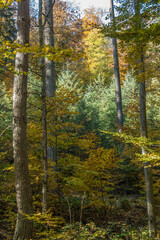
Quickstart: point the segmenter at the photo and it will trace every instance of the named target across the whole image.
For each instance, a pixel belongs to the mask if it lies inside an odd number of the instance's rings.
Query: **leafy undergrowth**
[[[153,238],[149,238],[148,231],[144,228],[134,229],[129,226],[125,225],[126,224],[121,225],[121,228],[118,234],[113,231],[115,228],[115,223],[110,223],[106,229],[98,227],[93,223],[85,224],[87,225],[82,225],[78,223],[76,223],[72,225],[67,225],[61,229],[61,232],[55,235],[52,239],[55,240],[82,240],[104,240],[102,239],[109,240],[144,240],[153,239],[157,240],[160,239],[158,234],[157,236]]]

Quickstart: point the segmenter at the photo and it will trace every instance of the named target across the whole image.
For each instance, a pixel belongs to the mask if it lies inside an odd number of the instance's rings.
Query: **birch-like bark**
[[[116,38],[112,38],[113,51],[114,67],[115,78],[116,92],[116,96],[117,112],[117,116],[119,132],[120,133],[122,132],[123,122],[123,118],[122,103],[121,88],[120,79],[119,64],[118,53],[117,44],[117,40]],[[110,0],[110,12],[111,20],[113,23],[114,28],[116,29],[115,22],[114,17],[115,19],[114,12],[114,7],[113,0]]]
[[[28,55],[21,52],[16,53],[15,65],[15,69],[17,73],[14,77],[13,98],[13,154],[14,158],[15,180],[16,192],[17,206],[18,210],[17,219],[15,231],[13,239],[16,240],[28,239],[32,239],[32,232],[33,226],[32,221],[29,220],[26,215],[30,215],[32,212],[32,198],[31,187],[29,177],[28,161],[27,148],[27,121],[26,115],[27,93],[27,83],[28,61]],[[17,24],[18,28],[17,35],[17,42],[23,46],[29,43],[29,0],[23,0],[18,3],[18,9]]]
[[[47,177],[48,179],[47,172],[47,164],[48,160],[47,151],[47,123],[46,116],[47,118],[46,103],[46,88],[45,73],[44,58],[42,57],[41,56],[40,61],[41,74],[42,92],[42,124],[43,142],[43,174],[42,193],[42,211],[44,214],[47,210]],[[44,42],[43,38],[43,34],[42,15],[42,0],[39,0],[39,44],[41,49],[42,47]]]

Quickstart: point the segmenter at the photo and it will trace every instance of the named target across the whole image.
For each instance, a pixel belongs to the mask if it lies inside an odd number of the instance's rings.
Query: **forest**
[[[75,3],[68,0],[0,0],[0,153],[0,240],[36,240],[40,239],[61,240],[132,240],[160,239],[160,106],[160,80],[159,76],[160,64],[160,4],[158,0],[110,0],[110,8],[108,12],[102,9],[92,8],[85,9],[83,13]]]

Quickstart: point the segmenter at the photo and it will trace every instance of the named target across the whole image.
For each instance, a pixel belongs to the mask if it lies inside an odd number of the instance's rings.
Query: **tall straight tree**
[[[47,58],[45,58],[45,69],[44,66],[44,59],[41,58],[41,66],[42,88],[42,117],[43,139],[43,173],[44,173],[42,189],[42,212],[46,212],[47,208],[47,175],[48,155],[52,160],[54,157],[53,152],[51,147],[48,147],[47,134],[47,122],[46,97],[50,97],[49,98],[53,97],[56,90],[56,84],[55,77],[56,79],[55,67],[55,63]],[[53,47],[54,47],[54,43],[53,24],[53,7],[55,3],[55,1],[49,0],[44,0],[44,13],[45,11],[44,25],[42,25],[42,0],[39,0],[39,34],[40,44],[41,48],[44,42],[46,46]],[[43,34],[44,36],[44,41],[43,38]]]
[[[53,23],[53,8],[55,1],[54,2],[51,0],[44,0],[45,21],[44,32],[44,41],[45,45],[47,45],[51,47],[54,47],[54,42]],[[45,65],[46,71],[45,69],[46,87],[46,91],[47,97],[53,97],[54,94],[56,89],[56,83],[55,79],[56,79],[55,67],[55,63],[47,58],[45,58]]]
[[[139,54],[136,55],[140,58],[138,59],[137,59],[139,71],[140,79],[139,77],[140,105],[140,127],[141,137],[146,138],[148,138],[147,127],[146,106],[146,97],[145,76],[145,64],[144,55],[143,42],[142,44],[139,40],[137,47],[138,51],[139,49]],[[154,198],[153,189],[152,176],[152,172],[151,165],[147,163],[144,163],[144,171],[146,190],[147,207],[148,217],[148,223],[150,237],[151,236],[156,234],[156,222],[155,209]],[[140,3],[138,0],[134,0],[135,16],[136,23],[137,29],[138,31],[141,27],[140,16]],[[146,146],[142,147],[142,155],[144,155],[147,153],[145,147]]]
[[[118,53],[117,44],[117,40],[114,36],[112,39],[113,50],[114,68],[115,77],[116,93],[117,112],[117,116],[119,132],[120,133],[122,132],[123,122],[123,118],[122,103],[121,90],[120,79],[119,64]],[[110,14],[111,20],[113,24],[114,30],[116,30],[115,22],[114,7],[113,0],[110,0]]]
[[[151,236],[156,234],[156,221],[155,208],[154,199],[153,188],[152,173],[152,169],[150,163],[144,163],[144,171],[146,190],[147,207],[148,217],[148,223],[150,237]],[[147,127],[146,108],[146,97],[145,78],[144,57],[142,51],[140,62],[139,60],[139,64],[141,64],[140,70],[140,74],[143,76],[139,83],[140,97],[140,127],[141,137],[146,138],[148,138]],[[142,147],[142,155],[144,155],[147,153],[145,147],[146,146]]]
[[[42,194],[42,212],[45,213],[47,209],[47,161],[48,157],[47,150],[47,123],[46,116],[47,118],[46,103],[46,89],[45,72],[44,59],[42,56],[40,59],[41,76],[42,90],[42,123],[43,141],[43,175]],[[43,32],[42,15],[42,0],[39,0],[39,44],[42,49],[44,43],[43,34],[44,30]]]
[[[118,0],[118,6],[116,9],[118,13],[117,18],[118,25],[116,27],[116,36],[118,36],[123,44],[126,48],[127,58],[128,63],[134,68],[134,73],[139,83],[140,89],[140,128],[141,136],[146,139],[148,138],[147,130],[146,107],[146,92],[145,83],[147,75],[145,73],[145,52],[147,48],[149,42],[156,42],[158,38],[159,31],[159,27],[156,21],[159,15],[159,4],[157,0],[150,1],[142,0]],[[151,169],[151,165],[145,162],[144,165],[144,170],[146,189],[147,206],[149,231],[150,235],[154,235],[156,232],[156,224],[155,209],[153,194],[152,174]],[[142,155],[146,155],[146,149],[144,145],[142,148]],[[115,37],[115,31],[114,34]]]
[[[28,55],[22,52],[18,52],[16,55],[15,64],[15,69],[17,73],[14,77],[13,102],[13,153],[14,159],[15,179],[17,206],[18,210],[16,226],[14,235],[13,240],[32,239],[32,221],[29,220],[26,215],[30,215],[32,212],[32,198],[31,187],[29,177],[28,161],[27,148],[27,133],[26,135],[27,127],[26,114],[27,92],[27,82],[28,60]],[[18,28],[17,33],[17,42],[23,46],[29,43],[29,24],[30,20],[29,15],[29,0],[24,0],[19,2],[18,3],[18,9],[17,24]]]

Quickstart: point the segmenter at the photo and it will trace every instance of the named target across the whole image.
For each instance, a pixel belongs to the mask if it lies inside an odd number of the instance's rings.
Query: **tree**
[[[99,75],[97,79],[93,79],[95,80],[87,86],[84,93],[77,106],[77,111],[78,109],[79,114],[77,117],[77,121],[82,123],[86,132],[96,132],[97,134],[101,139],[102,145],[106,148],[114,147],[113,146],[113,141],[112,141],[110,136],[105,137],[107,136],[99,131],[101,130],[106,131],[115,131],[116,127],[116,121],[115,123],[116,115],[115,93],[115,84],[114,82],[110,83],[110,86],[107,86],[104,79]]]
[[[44,41],[45,45],[52,47],[54,47],[54,41],[53,22],[53,9],[54,1],[53,4],[51,0],[45,0],[44,3],[45,22],[44,29]],[[55,63],[47,58],[45,58],[45,69],[46,87],[46,93],[47,97],[53,97],[54,94],[56,89],[56,82],[55,80],[56,76],[55,69]]]
[[[87,80],[93,81],[100,75],[105,81],[106,85],[110,85],[109,84],[111,80],[111,77],[113,73],[111,69],[112,62],[111,57],[109,43],[109,41],[99,29],[95,28],[86,31],[84,31],[83,44],[83,45],[86,58],[84,61],[85,67],[84,71],[85,69],[86,73],[88,69],[88,78]]]
[[[55,46],[63,49],[72,48],[72,49],[79,48],[81,47],[82,29],[82,21],[79,7],[78,7],[73,3],[69,1],[64,1],[58,0],[55,2],[54,9],[54,30]]]
[[[13,5],[11,6],[12,5],[7,6],[3,5],[5,6],[2,8],[0,8],[0,35],[1,33],[0,41],[4,40],[8,41],[7,40],[11,41],[15,40],[16,34],[15,21],[14,16],[14,12],[15,10]]]
[[[120,77],[119,66],[118,51],[117,44],[117,40],[114,36],[112,39],[113,50],[114,68],[115,77],[116,89],[116,96],[117,112],[117,116],[119,132],[122,132],[123,122],[123,116],[122,105],[121,88]],[[114,7],[113,0],[110,0],[111,7],[110,12],[111,10],[111,21],[113,22],[113,26],[115,29],[116,30],[115,20],[114,11]]]
[[[56,80],[55,65],[54,61],[47,58],[45,58],[45,72],[43,72],[43,61],[41,62],[42,84],[42,114],[43,136],[43,171],[44,173],[42,191],[42,210],[44,213],[47,209],[47,172],[48,156],[53,159],[53,152],[51,148],[48,148],[47,135],[47,123],[46,119],[47,115],[46,106],[46,97],[53,97],[56,90]],[[44,11],[45,15],[44,22],[44,41],[45,45],[50,47],[54,47],[54,43],[53,22],[53,7],[55,2],[54,0],[53,4],[51,0],[45,0],[44,3]],[[39,19],[40,27],[39,25],[40,33],[40,46],[42,47],[43,43],[43,39],[42,18],[42,2],[40,2],[39,5],[40,6]],[[47,151],[48,149],[48,153],[47,155]]]
[[[158,27],[156,21],[158,10],[158,1],[152,1],[149,2],[145,1],[121,1],[119,6],[116,7],[117,13],[118,11],[116,22],[116,33],[114,30],[114,25],[111,31],[111,35],[120,39],[123,44],[122,45],[127,47],[128,62],[134,70],[134,74],[136,78],[139,83],[140,91],[140,129],[141,137],[145,139],[148,137],[147,129],[146,108],[146,91],[145,84],[146,80],[145,65],[145,55],[148,43],[157,41],[157,37],[159,34],[157,31]],[[150,235],[155,234],[156,230],[155,217],[155,207],[153,197],[151,166],[149,163],[144,163],[144,167],[146,187],[147,206],[148,214],[148,219],[149,231]],[[146,155],[145,145],[142,149],[142,155]]]
[[[101,32],[100,28],[102,27],[103,23],[101,19],[101,18],[104,14],[105,13],[101,10],[96,10],[92,8],[85,10],[84,16],[82,20],[83,35],[82,36],[83,50],[85,54],[85,56],[81,61],[78,66],[79,66],[80,70],[83,68],[83,73],[79,74],[84,78],[82,78],[85,83],[93,82],[100,74],[104,79],[107,85],[110,83],[112,74],[113,74],[112,69],[112,62],[110,44],[109,39],[105,37],[105,35]]]
[[[16,35],[15,19],[14,14],[15,12],[14,5],[3,4],[3,7],[0,7],[0,47],[4,48],[3,47],[6,42],[12,43],[15,41]],[[6,57],[6,50],[3,58],[3,54],[1,55],[0,64],[0,75],[1,79],[8,80],[11,82],[13,77],[13,73],[8,69],[12,66],[14,66],[14,60]]]
[[[28,239],[32,239],[32,223],[26,215],[30,215],[32,212],[32,196],[29,175],[28,163],[27,148],[27,136],[26,130],[27,126],[26,115],[27,91],[27,83],[28,61],[28,55],[22,52],[17,52],[16,56],[15,65],[15,69],[16,73],[14,77],[13,102],[13,151],[14,161],[15,177],[15,181],[17,201],[17,206],[18,210],[16,226],[14,235],[13,240]],[[17,42],[23,46],[29,43],[29,0],[25,0],[18,3],[18,10],[17,23],[18,27],[17,36]]]
[[[42,124],[43,142],[43,171],[44,177],[43,175],[42,193],[42,212],[45,213],[47,209],[47,162],[48,158],[47,149],[47,123],[46,116],[47,118],[46,103],[46,88],[45,71],[44,58],[42,57],[40,57],[40,66],[42,89]],[[44,43],[43,34],[44,36],[42,17],[42,0],[39,0],[39,42],[40,48],[42,48]]]
[[[67,52],[69,49],[72,51],[76,52],[77,54],[74,53],[74,57],[77,58],[76,61],[73,61],[68,58],[68,54],[64,55],[63,60],[64,61],[57,61],[56,64],[56,72],[57,78],[63,69],[63,68],[66,63],[70,63],[70,69],[72,69],[75,73],[75,68],[77,72],[81,72],[80,66],[81,60],[83,58],[78,58],[78,53],[82,53],[83,49],[82,38],[83,34],[82,21],[80,10],[78,6],[76,6],[73,2],[67,1],[63,1],[59,0],[55,2],[54,9],[54,32],[55,48],[62,49]]]
[[[140,129],[141,137],[144,138],[148,138],[147,124],[146,109],[146,92],[145,81],[146,83],[145,74],[145,66],[144,53],[143,44],[140,42],[136,47],[140,50],[139,59],[137,59],[138,63],[139,70],[139,74],[141,75],[139,83],[139,87],[140,95],[139,94],[140,100]],[[155,237],[156,233],[156,221],[155,208],[153,190],[152,173],[152,169],[149,163],[144,163],[144,171],[146,190],[147,206],[148,218],[148,222],[149,232],[150,236],[154,235]],[[140,12],[140,3],[136,0],[134,0],[135,16],[136,14],[137,19],[137,25],[138,31],[141,26],[141,24],[138,20],[139,20]],[[142,148],[142,155],[144,155],[147,153],[144,145]]]

